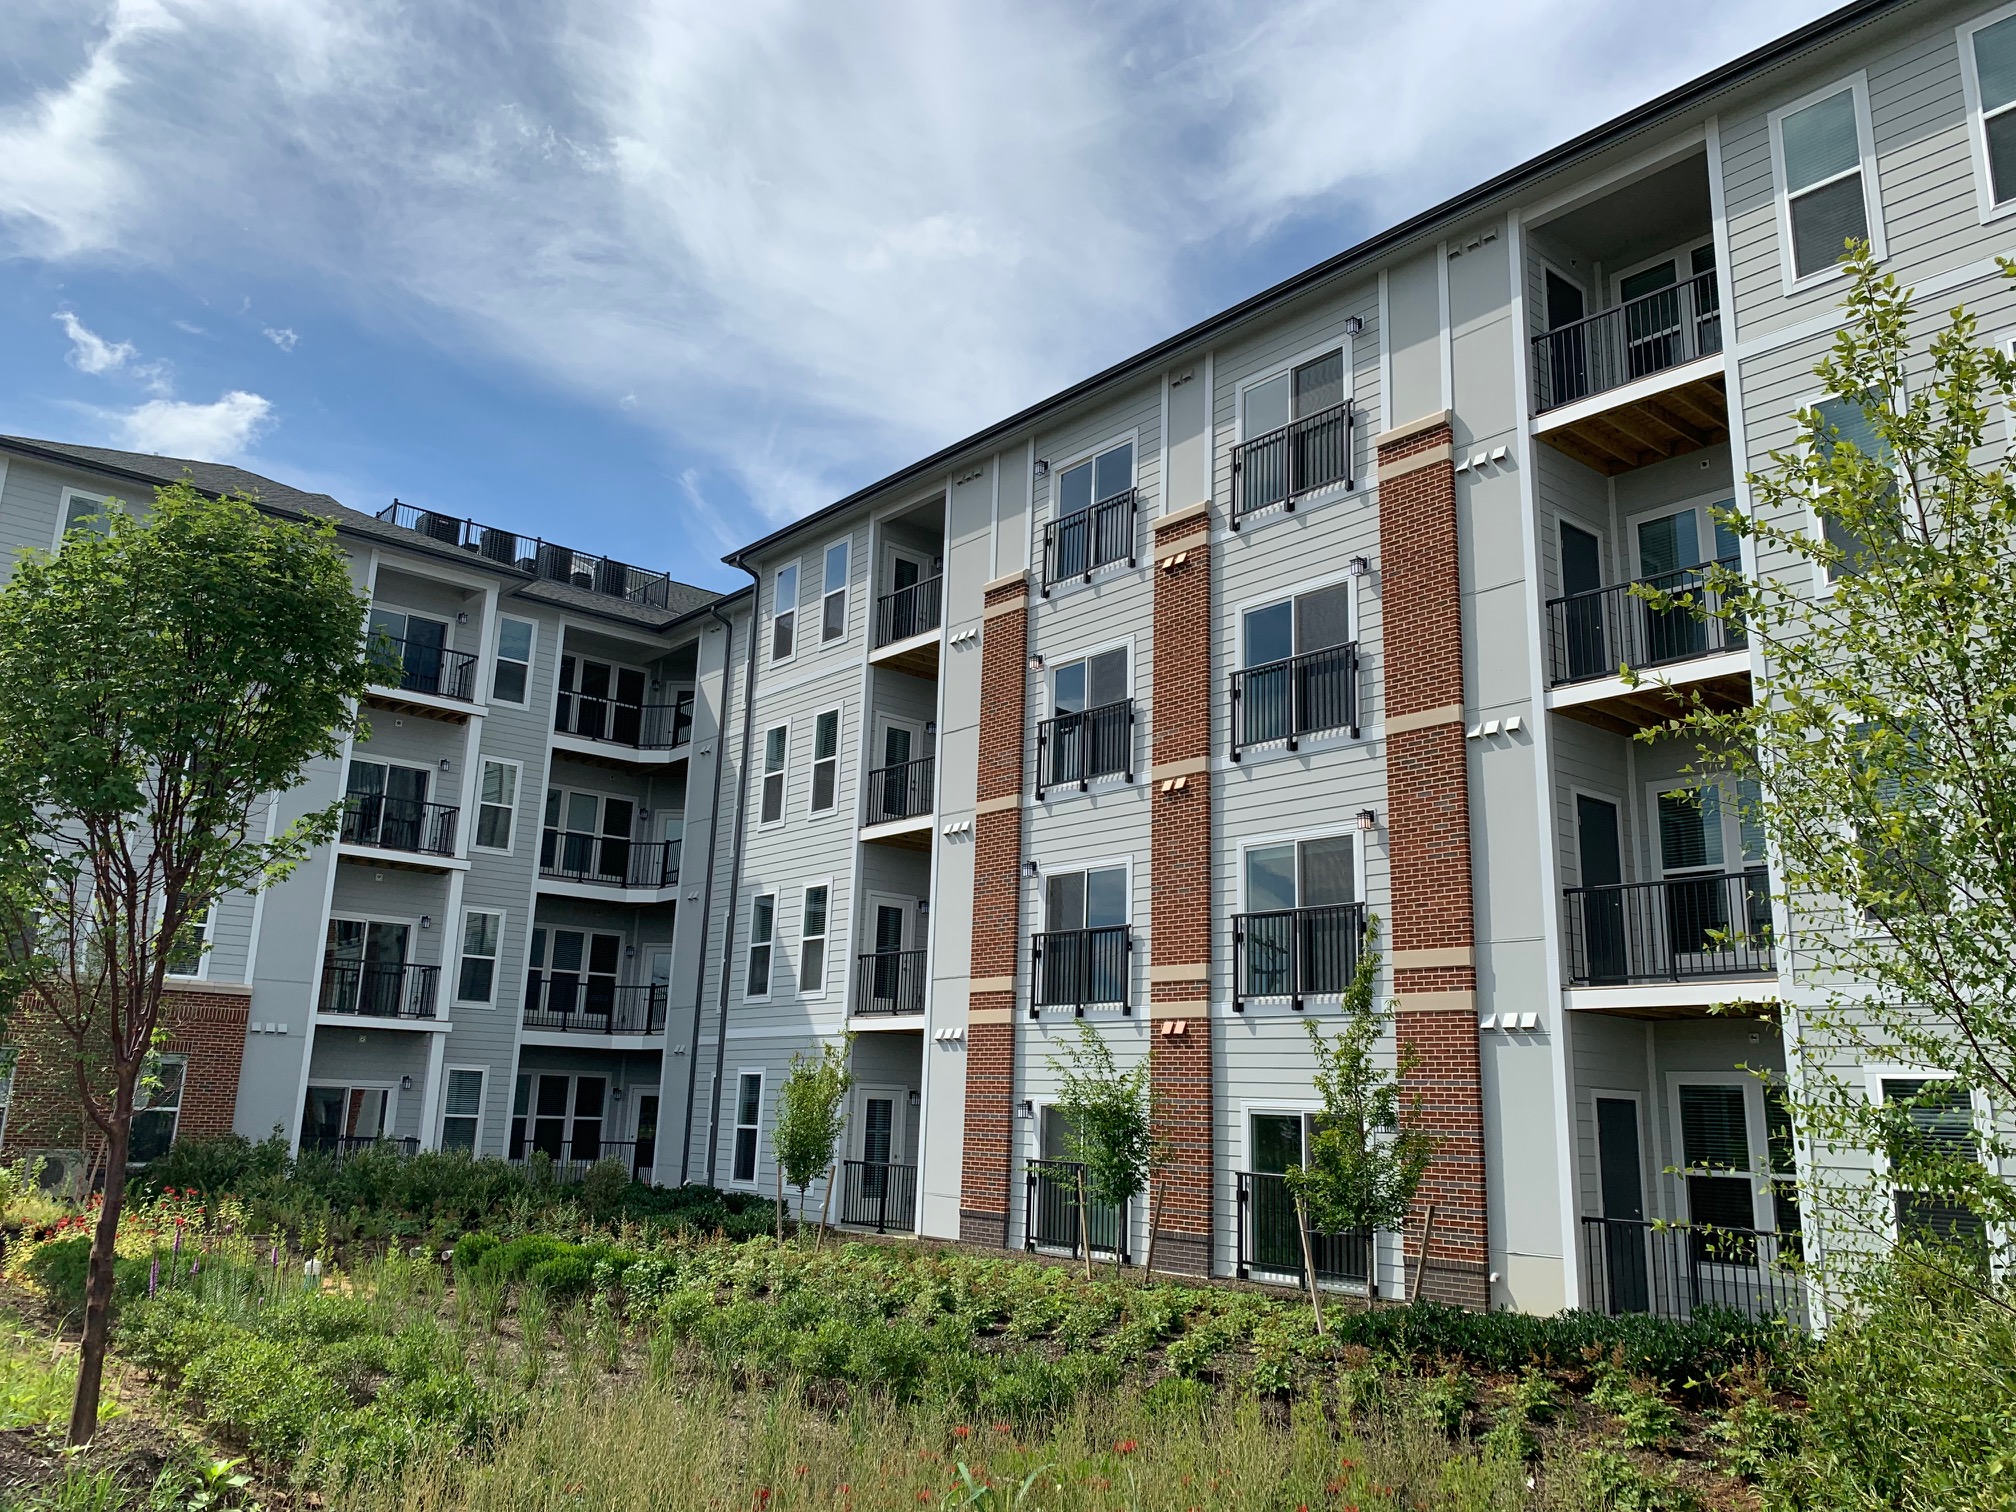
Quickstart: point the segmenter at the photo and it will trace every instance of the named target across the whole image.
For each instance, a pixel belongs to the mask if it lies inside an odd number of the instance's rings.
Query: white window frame
[[[1752,861],[1744,855],[1742,831],[1742,800],[1735,779],[1711,774],[1683,773],[1667,779],[1643,779],[1645,807],[1641,821],[1645,847],[1643,879],[1648,882],[1684,879],[1689,876],[1732,875],[1769,864],[1764,856]],[[1660,820],[1660,799],[1664,794],[1698,790],[1713,785],[1718,791],[1718,816],[1722,857],[1713,870],[1706,866],[1669,871],[1663,861],[1663,832]]]
[[[1663,263],[1675,264],[1676,286],[1690,282],[1697,275],[1691,272],[1691,261],[1694,253],[1704,246],[1714,250],[1713,236],[1693,238],[1665,251],[1639,260],[1610,274],[1610,309],[1620,307],[1624,302],[1622,287],[1625,280],[1640,272]]]
[[[1816,560],[1810,563],[1812,578],[1812,596],[1817,599],[1833,596],[1838,579],[1828,577],[1823,563]],[[1810,494],[1805,509],[1805,525],[1809,538],[1816,541],[1825,541],[1824,522]],[[1818,410],[1823,403],[1837,400],[1840,396],[1824,391],[1814,391],[1800,397],[1794,411]],[[1892,394],[1890,401],[1893,413],[1898,412],[1907,399],[1903,393]],[[1901,469],[1896,469],[1902,501],[1903,475]],[[1810,456],[1812,449],[1809,443],[1808,450]]]
[[[477,781],[475,795],[475,822],[470,829],[470,848],[490,854],[511,855],[515,850],[516,814],[521,804],[523,785],[523,764],[516,760],[479,753],[477,764]],[[512,772],[512,801],[509,805],[487,803],[482,797],[484,769],[489,765],[510,768]],[[482,832],[482,811],[487,807],[503,807],[509,811],[506,843],[501,847],[485,845],[477,838]]]
[[[1974,43],[1975,34],[2016,14],[2016,2],[1983,14],[1956,28],[1956,41],[1960,54],[1963,88],[1968,120],[1968,134],[1977,195],[1977,208],[1981,224],[1986,225],[2016,213],[2016,196],[1998,203],[1994,197],[1995,193],[1987,148],[1986,115],[1983,108]],[[1998,108],[1998,114],[2016,110],[2016,102]]]
[[[1770,1169],[1770,1155],[1760,1079],[1741,1070],[1668,1071],[1665,1076],[1674,1196],[1687,1224],[1701,1221],[1694,1215],[1687,1184],[1689,1176],[1741,1177],[1750,1183],[1751,1231],[1761,1234],[1775,1233],[1776,1217],[1772,1191],[1775,1175]],[[1687,1086],[1739,1089],[1744,1110],[1747,1165],[1741,1172],[1687,1165],[1680,1090]],[[1732,1260],[1713,1263],[1730,1270],[1750,1270],[1758,1267]]]
[[[728,1185],[740,1189],[759,1189],[762,1158],[763,1115],[767,1088],[767,1070],[761,1067],[738,1067],[735,1076],[732,1115]],[[746,1124],[741,1121],[742,1103],[742,1082],[750,1076],[757,1080],[756,1117],[754,1122]],[[750,1176],[742,1177],[737,1174],[737,1148],[744,1129],[753,1132]]]
[[[1858,135],[1859,163],[1869,244],[1874,257],[1879,263],[1887,257],[1887,250],[1866,70],[1836,80],[1772,111],[1768,117],[1774,201],[1778,233],[1782,291],[1788,297],[1848,276],[1837,261],[1803,276],[1797,273],[1792,237],[1791,202],[1782,139],[1782,122],[1786,117],[1848,89],[1852,92]],[[1845,177],[1845,173],[1800,189],[1801,195]]]
[[[757,791],[757,828],[774,829],[783,825],[788,817],[788,801],[790,761],[792,746],[792,721],[786,720],[764,726],[759,752],[760,767]],[[768,748],[770,736],[781,729],[784,733],[784,747],[781,765],[773,773],[768,766]],[[773,777],[777,780],[779,798],[775,819],[764,819],[764,802],[770,781]]]
[[[202,911],[200,922],[192,920],[185,923],[185,929],[195,923],[194,933],[199,945],[197,968],[192,972],[177,972],[172,969],[172,959],[167,974],[170,980],[191,981],[208,981],[210,974],[210,963],[213,952],[216,920],[219,900],[213,897]]]
[[[1053,877],[1076,874],[1086,876],[1095,871],[1122,870],[1124,874],[1124,893],[1127,903],[1127,916],[1121,923],[1131,929],[1135,902],[1134,856],[1128,855],[1068,863],[1042,869],[1038,877],[1039,889],[1038,908],[1042,916],[1042,933],[1056,932],[1049,917],[1049,884]],[[1131,976],[1133,968],[1131,961],[1128,968]],[[1109,926],[1080,926],[1085,927],[1113,927]]]
[[[1233,630],[1239,644],[1234,648],[1237,670],[1249,670],[1244,643],[1245,618],[1248,613],[1292,602],[1301,596],[1344,584],[1347,589],[1347,612],[1350,634],[1349,644],[1359,644],[1361,621],[1362,580],[1345,571],[1307,579],[1242,600],[1233,605]]]
[[[506,912],[503,908],[469,906],[462,909],[460,923],[455,939],[454,992],[451,1002],[455,1005],[495,1009],[503,979],[502,964],[507,922]],[[476,916],[488,916],[496,919],[496,953],[488,957],[469,955],[467,951],[469,921]],[[466,959],[489,960],[492,964],[492,975],[488,998],[465,997],[462,992],[462,973]]]
[[[822,580],[819,603],[820,627],[820,646],[825,646],[844,642],[848,637],[851,626],[851,586],[854,562],[852,549],[853,539],[851,534],[831,541],[820,552]],[[828,588],[826,581],[831,554],[835,549],[843,553],[844,561],[841,584],[838,589]],[[836,595],[841,599],[840,630],[831,636],[826,633],[827,606]]]
[[[1236,913],[1245,914],[1251,912],[1247,895],[1247,851],[1349,836],[1353,840],[1354,887],[1359,903],[1366,903],[1367,846],[1365,837],[1352,822],[1241,838],[1237,846]],[[1297,892],[1300,898],[1300,879],[1298,871]]]
[[[771,567],[769,574],[771,606],[768,619],[765,623],[765,655],[768,665],[775,667],[789,664],[798,658],[802,642],[802,616],[803,584],[802,557]],[[791,649],[784,657],[776,655],[776,622],[783,612],[791,615]],[[793,601],[788,607],[780,607],[778,599],[779,580],[786,571],[792,573]]]
[[[491,673],[490,701],[506,707],[529,708],[532,695],[533,670],[536,662],[538,635],[538,622],[517,616],[499,615]],[[522,665],[514,658],[505,658],[501,652],[505,625],[524,625],[529,633],[527,655],[523,663],[525,670],[525,697],[520,701],[498,696],[496,684],[498,673],[504,665]]]
[[[1234,428],[1235,447],[1255,438],[1246,433],[1245,398],[1247,391],[1287,374],[1299,367],[1334,352],[1342,352],[1345,402],[1355,401],[1355,370],[1353,361],[1352,338],[1341,333],[1334,339],[1324,340],[1235,382]],[[1331,485],[1342,492],[1342,484]]]
[[[1866,1094],[1872,1105],[1880,1106],[1887,1101],[1885,1083],[1891,1080],[1944,1081],[1957,1080],[1955,1074],[1949,1071],[1920,1068],[1898,1063],[1868,1063],[1862,1067]],[[1987,1153],[1987,1141],[1994,1128],[1992,1107],[1979,1090],[1970,1093],[1970,1109],[1973,1119],[1972,1134],[1976,1144],[1976,1159],[1983,1160]],[[1889,1196],[1886,1215],[1892,1241],[1901,1243],[1901,1234],[1896,1219],[1896,1195],[1900,1189],[1894,1181],[1886,1155],[1879,1150],[1871,1152],[1872,1170]],[[1989,1225],[1991,1244],[2001,1238],[1997,1227]]]
[[[562,784],[550,778],[545,791],[548,797],[558,792],[561,824],[553,827],[561,837],[585,833],[568,828],[565,822],[570,798],[577,796],[593,797],[597,802],[596,827],[592,834],[598,845],[604,839],[626,840],[633,845],[649,842],[638,840],[646,803],[634,794],[611,792]],[[631,804],[632,818],[630,832],[625,835],[610,834],[604,827],[606,804],[610,801],[622,801]],[[539,824],[541,849],[543,853],[546,825],[543,802]]]
[[[452,1114],[448,1111],[448,1088],[457,1073],[474,1074],[478,1079],[477,1111],[473,1116],[474,1127],[472,1139],[468,1148],[472,1157],[480,1156],[488,1090],[487,1066],[450,1065],[443,1067],[442,1098],[442,1111],[439,1126],[436,1131],[436,1149],[450,1149],[445,1140],[446,1125],[451,1118],[470,1118],[472,1115]]]
[[[1067,472],[1123,445],[1133,447],[1133,463],[1130,475],[1130,486],[1137,494],[1137,514],[1142,501],[1138,497],[1140,490],[1141,455],[1139,426],[1114,434],[1061,460],[1051,462],[1048,475],[1048,519],[1053,523],[1067,517],[1058,511],[1062,477]],[[1095,506],[1103,501],[1095,496],[1090,502]]]
[[[171,1108],[154,1107],[150,1096],[147,1107],[135,1107],[132,1116],[134,1121],[152,1114],[164,1111],[170,1113],[170,1133],[164,1150],[171,1150],[179,1137],[181,1113],[184,1109],[189,1092],[189,1077],[191,1058],[187,1053],[166,1053],[159,1057],[158,1064],[164,1067],[171,1064],[179,1065],[181,1073],[178,1083],[175,1101]]]
[[[777,900],[779,895],[775,889],[760,889],[751,893],[748,930],[745,943],[743,1001],[753,1003],[768,1002],[775,996],[780,962]],[[764,990],[759,994],[751,990],[754,955],[759,948],[767,950]],[[757,905],[766,900],[770,903],[770,924],[768,938],[760,941],[756,938]]]
[[[68,533],[66,523],[69,517],[71,500],[78,498],[85,499],[101,507],[118,502],[113,496],[93,493],[86,490],[66,485],[60,489],[51,553],[60,551],[62,544]]]
[[[804,998],[823,998],[829,990],[832,958],[830,944],[834,936],[834,893],[831,877],[821,877],[807,881],[799,893],[800,903],[798,911],[799,955],[793,980],[797,994]],[[824,933],[813,935],[805,934],[805,910],[808,897],[814,890],[823,890],[825,894]],[[820,977],[816,984],[808,986],[804,979],[805,949],[807,940],[817,940],[820,945]]]
[[[1735,507],[1737,502],[1733,490],[1710,491],[1635,511],[1623,519],[1622,554],[1628,557],[1627,581],[1638,582],[1646,577],[1640,557],[1638,527],[1641,523],[1692,511],[1697,518],[1697,543],[1709,552],[1713,551],[1716,523],[1710,511],[1716,505]],[[1587,530],[1579,521],[1569,518],[1568,523]],[[1705,559],[1711,562],[1717,559],[1710,555]]]
[[[1039,681],[1045,718],[1055,718],[1059,712],[1055,700],[1055,673],[1063,667],[1078,663],[1088,664],[1094,658],[1116,649],[1125,651],[1127,664],[1127,700],[1134,700],[1137,680],[1136,636],[1130,635],[1094,643],[1084,648],[1074,648],[1060,655],[1046,657]]]
[[[814,712],[811,723],[812,737],[808,767],[807,813],[811,815],[827,815],[839,812],[841,760],[844,738],[844,708],[837,705]],[[828,715],[834,718],[835,738],[834,755],[822,759],[817,756],[818,723]],[[818,767],[829,763],[833,767],[832,801],[824,807],[817,806],[815,799]],[[786,761],[788,769],[788,745]]]

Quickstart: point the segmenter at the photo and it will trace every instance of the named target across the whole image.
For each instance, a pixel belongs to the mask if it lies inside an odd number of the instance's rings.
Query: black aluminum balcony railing
[[[1033,983],[1031,1017],[1047,1007],[1071,1007],[1081,1017],[1088,1007],[1116,1007],[1131,1015],[1131,925],[1120,925],[1039,933],[1032,938]]]
[[[649,1164],[649,1158],[640,1159],[640,1141],[604,1140],[597,1134],[576,1132],[571,1134],[521,1136],[510,1141],[507,1156],[511,1162],[537,1166],[542,1156],[553,1179],[565,1183],[577,1183],[600,1161],[616,1161],[637,1178]],[[643,1152],[648,1158],[652,1142],[646,1141]]]
[[[1133,782],[1134,706],[1130,698],[1087,710],[1058,714],[1039,723],[1037,732],[1035,797],[1040,801],[1049,788],[1074,783],[1084,792],[1094,779],[1121,775],[1129,783]]]
[[[339,1164],[352,1157],[383,1149],[400,1157],[411,1157],[419,1153],[420,1143],[417,1137],[369,1136],[360,1135],[328,1136],[305,1135],[300,1143],[303,1151],[326,1155]]]
[[[1285,1175],[1237,1172],[1238,1210],[1236,1276],[1248,1280],[1257,1272],[1269,1276],[1292,1277],[1297,1284],[1306,1284],[1303,1240],[1294,1198]],[[1319,1284],[1363,1288],[1369,1286],[1374,1248],[1373,1237],[1369,1232],[1326,1234],[1308,1230],[1309,1255]]]
[[[325,959],[317,1008],[320,1013],[396,1019],[431,1019],[435,1017],[440,967],[407,963],[366,963]]]
[[[836,1221],[845,1226],[869,1229],[879,1233],[914,1230],[916,1222],[916,1192],[917,1170],[916,1165],[860,1160],[842,1161],[842,1179]]]
[[[1360,735],[1359,708],[1360,661],[1356,643],[1347,643],[1236,671],[1231,674],[1231,759],[1238,762],[1244,749],[1281,742],[1289,750],[1298,749],[1302,737],[1345,732],[1354,740]]]
[[[1356,972],[1365,937],[1367,916],[1363,902],[1233,915],[1234,973],[1234,1012],[1243,1012],[1247,1002],[1256,999],[1287,999],[1298,1012],[1309,997],[1341,996]]]
[[[942,613],[942,577],[935,576],[882,595],[876,600],[874,645],[879,648],[940,628]]]
[[[605,978],[574,973],[533,971],[528,974],[523,1020],[523,1028],[593,1035],[655,1035],[663,1032],[666,1021],[668,989],[664,984],[617,984]]]
[[[1356,485],[1353,473],[1353,433],[1355,421],[1353,404],[1348,400],[1243,443],[1233,453],[1234,494],[1230,522],[1236,531],[1247,517],[1276,506],[1291,513],[1303,497],[1340,483],[1347,491]]]
[[[1705,1308],[1729,1309],[1755,1320],[1785,1320],[1803,1328],[1807,1316],[1799,1263],[1802,1251],[1799,1235],[1685,1224],[1670,1225],[1588,1216],[1582,1218],[1584,1274],[1589,1310],[1614,1315],[1641,1313],[1683,1322]]]
[[[927,756],[907,762],[871,770],[867,778],[867,823],[871,825],[928,815],[933,811],[935,788],[935,757]]]
[[[1722,351],[1718,278],[1712,269],[1683,282],[1650,293],[1532,338],[1535,412],[1543,412]]]
[[[1080,1217],[1083,1164],[1064,1160],[1042,1159],[1025,1163],[1025,1249],[1032,1252],[1039,1250],[1066,1251],[1075,1258],[1083,1255],[1082,1241],[1088,1239],[1093,1256],[1116,1257],[1122,1265],[1129,1263],[1130,1204],[1110,1205],[1087,1201],[1082,1226]]]
[[[1775,972],[1769,876],[1762,867],[1734,873],[1677,876],[1658,881],[1565,889],[1568,977],[1574,986],[1611,985],[1766,975]]]
[[[1645,670],[1744,648],[1748,643],[1741,623],[1725,617],[1724,593],[1710,584],[1709,566],[1705,565],[1550,600],[1547,605],[1551,686],[1619,675],[1622,666]],[[1731,556],[1712,565],[1734,573],[1740,560]],[[1643,595],[1650,590],[1671,605],[1663,608]]]
[[[592,741],[643,750],[670,750],[690,742],[693,720],[694,694],[685,690],[668,703],[642,705],[563,691],[556,696],[555,733]]]
[[[1050,522],[1044,526],[1042,595],[1047,596],[1053,586],[1074,576],[1088,583],[1096,569],[1124,559],[1130,568],[1136,564],[1137,492],[1131,489]]]
[[[678,885],[682,841],[643,841],[549,828],[543,831],[539,863],[539,875],[545,879],[624,888],[659,889]]]
[[[921,1014],[925,1009],[926,986],[926,951],[916,950],[860,953],[857,957],[856,997],[853,1009],[854,1014],[884,1016]]]
[[[657,608],[670,607],[672,582],[668,574],[652,571],[464,519],[408,506],[396,500],[376,515],[378,520],[394,524],[528,577],[561,583],[588,592],[619,598]]]
[[[368,793],[353,793],[345,798],[338,838],[346,844],[445,857],[455,854],[458,807]]]
[[[477,656],[470,653],[383,636],[374,638],[372,646],[372,680],[374,685],[464,702],[473,702]]]

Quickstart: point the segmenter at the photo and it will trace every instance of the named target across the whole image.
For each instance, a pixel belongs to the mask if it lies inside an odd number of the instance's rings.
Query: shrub
[[[1614,1417],[1627,1444],[1642,1448],[1664,1448],[1676,1435],[1680,1420],[1677,1410],[1651,1389],[1635,1381],[1613,1364],[1603,1363],[1598,1366],[1591,1401]]]
[[[591,1217],[599,1221],[612,1217],[619,1211],[632,1183],[630,1172],[620,1161],[605,1158],[594,1163],[582,1179],[579,1192],[580,1201]]]
[[[525,1271],[526,1282],[556,1301],[571,1301],[587,1293],[592,1284],[594,1271],[587,1257],[578,1253],[562,1253],[534,1263]]]
[[[478,1231],[463,1235],[453,1246],[453,1265],[456,1272],[460,1274],[472,1271],[485,1256],[500,1246],[501,1242],[497,1237],[486,1232]]]
[[[1578,1469],[1583,1506],[1607,1508],[1612,1512],[1700,1512],[1702,1505],[1697,1495],[1667,1476],[1655,1475],[1642,1470],[1629,1459],[1611,1450],[1595,1449],[1584,1455]]]

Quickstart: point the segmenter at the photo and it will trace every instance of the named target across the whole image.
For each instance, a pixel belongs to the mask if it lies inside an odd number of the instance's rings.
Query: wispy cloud
[[[103,375],[115,372],[125,366],[136,354],[136,349],[129,341],[108,342],[86,327],[71,310],[61,308],[51,317],[61,324],[72,345],[67,359],[72,366],[86,374]]]
[[[264,336],[283,352],[292,352],[298,343],[298,334],[291,328],[264,327],[263,332]]]
[[[271,402],[256,394],[235,390],[208,404],[161,399],[149,401],[115,417],[122,445],[132,450],[201,460],[228,461],[236,459],[269,428],[272,418]]]

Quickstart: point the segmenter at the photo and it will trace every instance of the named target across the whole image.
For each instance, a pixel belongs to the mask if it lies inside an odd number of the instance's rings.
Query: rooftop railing
[[[669,607],[672,580],[669,575],[465,519],[406,505],[396,499],[375,517],[535,579],[562,583],[575,588],[657,608]]]
[[[1722,350],[1718,279],[1713,269],[1683,282],[1647,294],[1532,338],[1536,414],[1597,394]]]

